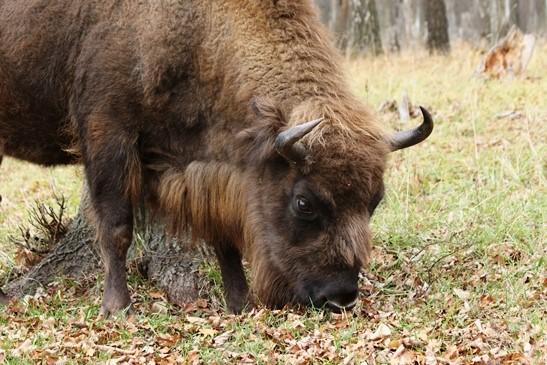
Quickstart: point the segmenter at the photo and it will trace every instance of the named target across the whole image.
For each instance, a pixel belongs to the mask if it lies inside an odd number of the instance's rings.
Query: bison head
[[[250,190],[245,232],[249,235],[248,255],[253,269],[255,292],[265,304],[278,308],[290,302],[318,306],[327,306],[335,310],[348,309],[355,305],[358,294],[358,273],[367,260],[371,249],[369,225],[372,214],[384,195],[383,174],[387,155],[391,151],[411,146],[424,140],[431,133],[433,125],[429,114],[423,109],[424,123],[416,129],[399,133],[389,139],[373,131],[373,118],[365,111],[359,112],[337,113],[339,120],[323,113],[303,123],[293,120],[298,113],[293,113],[290,121],[269,101],[254,102],[254,110],[260,121],[240,135],[244,152],[246,169],[251,169],[256,177]],[[357,117],[361,120],[348,120]]]

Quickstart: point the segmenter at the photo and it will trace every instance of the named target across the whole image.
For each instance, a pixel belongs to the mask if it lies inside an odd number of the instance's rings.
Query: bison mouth
[[[345,272],[334,276],[336,277],[327,281],[313,281],[302,286],[296,290],[296,295],[297,301],[301,304],[318,308],[325,308],[337,313],[345,311],[351,311],[357,304],[359,291],[357,284],[357,276],[352,273]]]
[[[352,311],[356,305],[358,301],[358,297],[356,295],[351,301],[343,302],[342,303],[334,299],[332,300],[323,300],[319,299],[314,301],[310,298],[304,300],[301,298],[294,303],[297,304],[320,309],[326,309],[331,311],[335,313],[342,313],[348,311]]]

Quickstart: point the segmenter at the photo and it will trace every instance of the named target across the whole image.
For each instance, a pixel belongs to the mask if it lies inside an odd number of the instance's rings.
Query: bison
[[[131,243],[135,207],[142,203],[175,234],[190,229],[194,237],[206,240],[215,250],[222,275],[227,307],[234,312],[242,311],[248,300],[249,290],[242,265],[243,256],[251,263],[253,292],[264,305],[275,307],[298,303],[335,309],[352,309],[358,296],[358,274],[371,252],[369,220],[384,194],[383,174],[388,153],[420,143],[430,135],[433,125],[430,115],[423,109],[424,122],[419,128],[386,136],[373,114],[351,94],[340,69],[340,61],[309,0],[143,0],[0,0],[0,151],[9,156],[47,166],[82,162],[93,208],[93,218],[105,268],[102,312],[107,315],[130,305],[125,266],[127,250]]]

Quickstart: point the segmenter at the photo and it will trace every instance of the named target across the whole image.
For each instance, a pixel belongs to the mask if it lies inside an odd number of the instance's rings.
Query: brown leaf
[[[404,347],[404,345],[401,345],[395,352],[390,361],[391,364],[396,365],[409,365],[414,364],[418,362],[418,354],[413,351],[409,350]]]
[[[470,297],[470,293],[466,291],[456,288],[454,288],[453,291],[456,296],[463,301],[465,301],[469,299]]]
[[[153,299],[161,299],[165,300],[166,299],[164,293],[159,291],[151,291],[150,293],[149,291],[149,296]]]
[[[185,363],[187,364],[194,365],[198,365],[200,362],[199,351],[197,350],[193,350],[188,353]]]
[[[227,331],[218,336],[214,338],[214,343],[217,347],[221,346],[230,338],[234,331],[232,330],[228,331]]]
[[[426,347],[425,360],[426,365],[437,365],[438,361],[437,363],[436,353],[438,350],[440,346],[440,342],[435,340],[433,340],[428,343]]]
[[[188,316],[186,317],[186,321],[192,324],[203,324],[207,323],[207,320],[200,317]]]
[[[373,341],[380,340],[387,337],[391,336],[391,329],[386,325],[382,323],[381,323],[374,333],[370,333],[367,337],[368,339]]]
[[[168,307],[166,303],[158,301],[159,302],[155,302],[151,305],[151,309],[150,309],[152,313],[161,314],[166,314],[168,311]]]
[[[17,347],[14,352],[15,353],[18,355],[30,353],[30,352],[34,351],[35,347],[32,343],[32,341],[31,339],[27,339]]]
[[[389,348],[393,350],[395,350],[397,349],[402,345],[402,341],[399,339],[395,339],[397,340],[391,340],[388,345],[388,349]]]
[[[172,346],[174,345],[178,342],[180,338],[178,335],[174,336],[170,334],[166,333],[164,334],[158,334],[156,338],[156,342],[161,346]]]
[[[217,334],[219,332],[215,330],[210,328],[200,328],[198,332],[206,336],[211,336],[211,337]]]
[[[480,298],[480,305],[483,307],[488,306],[492,304],[496,301],[494,297],[488,294],[482,294]]]
[[[459,355],[459,351],[457,346],[453,345],[448,346],[448,347],[444,357],[448,360],[452,360],[456,359]]]

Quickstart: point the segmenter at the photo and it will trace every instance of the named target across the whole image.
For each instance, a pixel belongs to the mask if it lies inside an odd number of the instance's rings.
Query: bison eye
[[[306,198],[300,195],[299,195],[295,198],[294,203],[294,208],[295,212],[299,218],[305,219],[307,220],[311,220],[315,219],[316,215],[316,214],[313,209],[313,207],[310,201]]]

